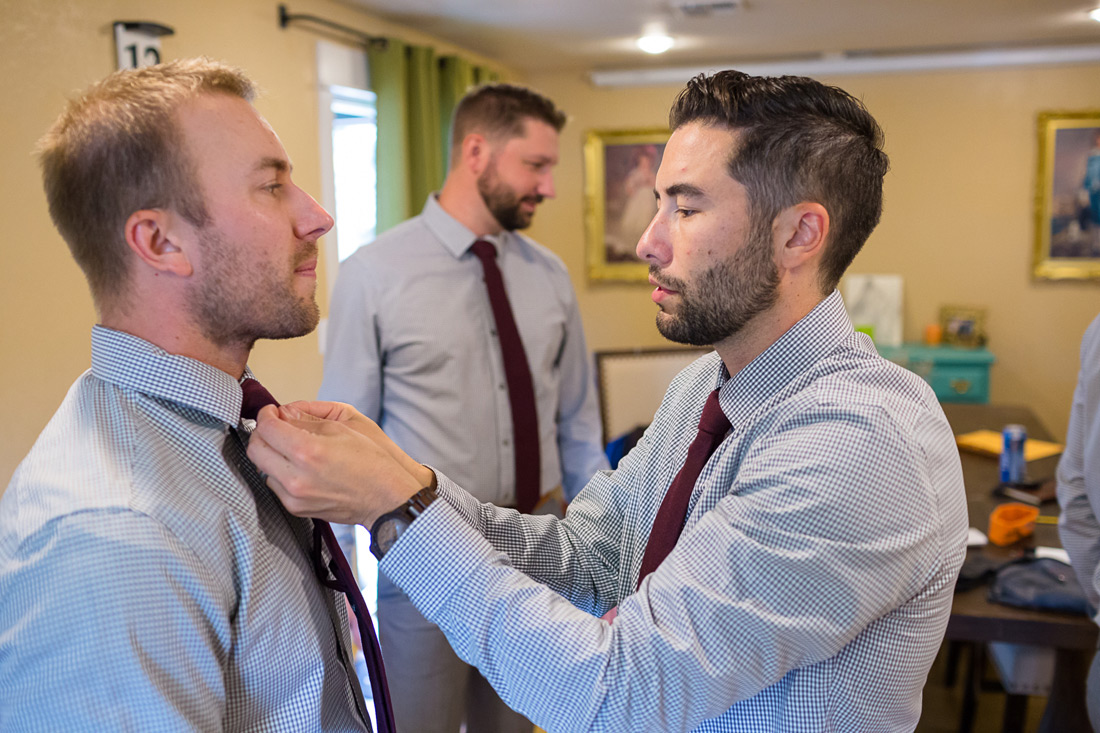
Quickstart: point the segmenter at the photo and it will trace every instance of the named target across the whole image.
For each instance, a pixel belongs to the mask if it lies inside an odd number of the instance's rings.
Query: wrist
[[[420,464],[414,476],[420,486],[430,488],[436,491],[438,483],[436,475],[434,471],[426,466]]]
[[[437,498],[434,485],[423,488],[394,510],[384,513],[372,522],[370,529],[371,538],[370,551],[380,561],[415,519],[421,515]]]

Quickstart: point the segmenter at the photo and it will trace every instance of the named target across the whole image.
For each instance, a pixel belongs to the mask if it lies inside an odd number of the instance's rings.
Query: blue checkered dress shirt
[[[344,602],[317,582],[307,553],[311,522],[288,516],[243,455],[250,423],[240,424],[241,391],[235,378],[211,366],[167,353],[139,338],[96,326],[92,335],[92,368],[77,381],[0,498],[0,731],[366,731],[361,693],[340,659],[351,647]]]
[[[614,472],[597,474],[571,505],[566,518],[527,517],[482,504],[440,475],[441,500],[414,522],[380,567],[447,636],[460,657],[481,669],[506,702],[549,731],[912,731],[919,719],[923,683],[944,634],[968,525],[960,464],[950,428],[930,388],[915,375],[880,358],[865,335],[855,333],[835,292],[742,371],[729,379],[717,354],[705,355],[675,378],[645,436]],[[707,394],[717,387],[732,429],[698,478],[683,533],[667,560],[635,590],[639,567],[657,509],[689,449]],[[620,611],[612,624],[598,617],[616,605]]]

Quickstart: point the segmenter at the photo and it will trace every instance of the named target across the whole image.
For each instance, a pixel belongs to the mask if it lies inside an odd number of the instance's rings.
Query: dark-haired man
[[[454,112],[450,166],[442,190],[428,198],[422,214],[381,235],[342,263],[331,306],[321,398],[349,402],[377,423],[406,451],[447,471],[484,501],[528,511],[560,510],[561,499],[575,496],[595,471],[608,467],[601,446],[597,404],[578,306],[567,270],[558,256],[516,231],[528,227],[540,201],[554,196],[553,170],[558,161],[558,138],[566,117],[551,100],[528,89],[507,83],[478,86],[461,99]],[[503,704],[483,677],[454,654],[444,637],[382,573],[379,579],[378,605],[380,637],[398,724],[406,733],[457,733],[464,717],[469,731],[530,733],[531,724]],[[497,270],[503,304],[487,286],[486,268]],[[512,342],[499,318],[513,319]],[[431,704],[425,704],[424,692],[431,689]]]
[[[242,417],[242,384],[252,376],[245,363],[256,339],[300,337],[317,325],[316,282],[317,241],[334,222],[291,178],[291,161],[273,130],[252,105],[253,85],[239,70],[205,59],[193,59],[113,74],[72,102],[39,144],[50,214],[88,280],[100,319],[92,330],[91,369],[77,380],[0,499],[0,731],[370,731],[370,718],[350,662],[351,644],[343,598],[320,583],[311,560],[311,521],[287,515],[244,454],[254,420]]]
[[[374,527],[382,569],[445,634],[458,653],[488,676],[504,700],[547,729],[567,731],[912,731],[920,715],[922,687],[946,626],[968,525],[959,459],[950,428],[929,386],[913,374],[879,358],[867,337],[854,332],[835,286],[879,219],[886,162],[880,128],[859,102],[841,90],[799,77],[761,78],[730,71],[692,80],[673,106],[669,141],[656,180],[658,210],[637,249],[649,264],[660,329],[670,340],[716,347],[675,378],[644,437],[613,473],[598,473],[571,505],[565,520],[526,518],[476,501],[444,475],[414,463],[352,409],[317,402],[263,415],[249,454],[272,475],[270,483],[293,514],[317,509]],[[375,481],[369,473],[389,457],[409,474]]]

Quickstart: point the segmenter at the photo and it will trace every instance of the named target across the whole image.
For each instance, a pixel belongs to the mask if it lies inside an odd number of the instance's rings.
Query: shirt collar
[[[839,291],[834,291],[731,379],[721,360],[717,380],[723,409],[733,424],[744,418],[816,363],[833,351],[855,333],[847,314]]]
[[[422,213],[422,217],[427,227],[454,257],[458,258],[465,254],[478,239],[488,241],[496,247],[499,255],[511,240],[517,237],[513,232],[503,231],[496,235],[484,235],[479,237],[444,210],[437,200],[437,194],[431,193],[428,198]]]
[[[94,376],[116,386],[182,405],[210,415],[229,425],[239,424],[242,395],[238,380],[216,367],[188,357],[171,354],[151,343],[134,335],[97,325],[92,328],[91,369]],[[244,378],[251,377],[252,373],[246,368]]]

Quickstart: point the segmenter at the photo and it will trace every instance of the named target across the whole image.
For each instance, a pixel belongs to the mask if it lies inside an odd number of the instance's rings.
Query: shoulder
[[[438,247],[437,239],[425,222],[423,216],[416,216],[401,223],[380,234],[373,240],[363,244],[341,264],[342,269],[349,264],[364,266],[397,261],[420,250]]]
[[[849,466],[884,462],[891,465],[927,466],[932,458],[958,463],[953,433],[931,388],[917,375],[880,357],[869,345],[865,346],[855,337],[846,339],[764,402],[751,419],[750,433],[761,448],[784,451],[794,449],[793,436],[799,436],[806,456],[816,455],[821,461]]]
[[[548,248],[520,232],[515,232],[513,241],[519,254],[530,264],[541,268],[554,276],[569,278],[568,270],[560,256]]]
[[[863,348],[855,335],[853,339],[848,339],[815,365],[807,377],[804,393],[816,403],[824,406],[835,405],[851,405],[857,407],[882,409],[903,421],[910,422],[929,412],[943,415],[931,386],[916,374],[882,357],[870,347]]]
[[[1100,314],[1091,323],[1087,329],[1082,339],[1081,348],[1081,355],[1082,365],[1092,364],[1095,365],[1100,359]]]
[[[121,389],[93,376],[89,370],[77,380],[14,474],[7,490],[0,501],[0,531],[28,532],[61,516],[86,510],[129,506],[133,472],[133,449],[137,436],[137,428],[126,396]]]

